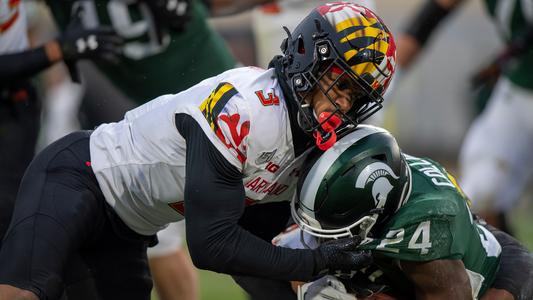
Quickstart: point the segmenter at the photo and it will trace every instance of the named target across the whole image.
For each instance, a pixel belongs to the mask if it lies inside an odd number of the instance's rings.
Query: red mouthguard
[[[323,112],[318,116],[318,121],[321,125],[322,131],[317,130],[313,133],[317,147],[321,150],[324,151],[332,147],[337,140],[337,136],[334,130],[339,127],[343,123],[340,117],[330,112]],[[324,140],[324,136],[328,137]]]

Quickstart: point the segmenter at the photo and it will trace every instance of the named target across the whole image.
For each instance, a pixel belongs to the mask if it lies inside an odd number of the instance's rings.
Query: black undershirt
[[[185,139],[187,148],[186,157],[185,205],[187,242],[192,259],[195,265],[200,268],[233,275],[246,275],[284,280],[310,280],[323,266],[320,256],[313,250],[292,249],[275,246],[244,229],[238,223],[245,209],[245,192],[242,178],[243,174],[234,166],[230,164],[214,146],[198,124],[191,116],[184,114],[176,114],[176,128]]]

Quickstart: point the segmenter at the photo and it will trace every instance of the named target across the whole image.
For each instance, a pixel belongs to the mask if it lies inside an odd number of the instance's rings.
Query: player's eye
[[[337,86],[338,86],[338,88],[342,91],[349,90],[351,87],[347,80],[343,79],[344,80],[340,80]]]

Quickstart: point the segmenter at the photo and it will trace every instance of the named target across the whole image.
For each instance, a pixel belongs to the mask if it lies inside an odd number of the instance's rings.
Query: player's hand
[[[297,297],[298,300],[356,300],[355,296],[348,293],[343,283],[333,276],[328,275],[312,282],[307,283],[303,285],[298,288]]]
[[[156,20],[155,21],[159,23],[164,27],[180,32],[184,30],[187,24],[190,19],[191,0],[145,0],[145,2],[151,10]]]
[[[322,273],[349,272],[352,270],[358,270],[371,264],[373,260],[370,251],[357,250],[357,246],[361,243],[362,239],[358,236],[354,236],[354,237],[332,240],[323,243],[316,249],[321,257],[326,268],[318,273]]]
[[[84,29],[78,14],[83,12],[78,12],[73,16],[71,21],[61,36],[57,40],[60,46],[62,53],[63,60],[67,62],[73,62],[83,58],[96,59],[101,59],[113,62],[118,61],[118,56],[122,50],[123,39],[117,35],[113,29],[106,27],[100,27],[92,29]]]

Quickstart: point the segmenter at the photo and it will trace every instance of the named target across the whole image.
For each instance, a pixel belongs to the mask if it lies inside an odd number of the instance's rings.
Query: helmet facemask
[[[378,209],[369,212],[369,214],[360,218],[350,225],[345,227],[329,229],[321,228],[320,224],[312,217],[306,214],[301,208],[297,208],[295,204],[296,202],[294,198],[291,202],[291,213],[294,220],[299,226],[302,231],[318,238],[327,239],[335,239],[359,236],[363,240],[366,238],[377,221],[379,213],[381,213],[383,209]],[[293,197],[297,197],[296,193]]]
[[[362,122],[382,108],[383,97],[371,87],[365,78],[355,74],[337,54],[329,41],[326,40],[321,43],[317,43],[317,51],[322,56],[320,61],[315,62],[309,71],[303,72],[293,77],[291,84],[293,96],[298,102],[299,113],[298,118],[299,124],[304,131],[308,133],[312,133],[316,131],[323,131],[326,123],[330,120],[333,115],[339,116],[342,120],[342,125],[337,129],[340,131],[354,127]],[[312,98],[315,93],[321,93],[330,101],[334,108],[327,117],[321,118],[315,114],[313,107],[311,106]],[[340,90],[350,90],[350,109],[346,111],[342,110],[333,97],[335,87]],[[335,77],[330,84],[325,84],[324,81],[332,81],[324,78],[333,74]]]

